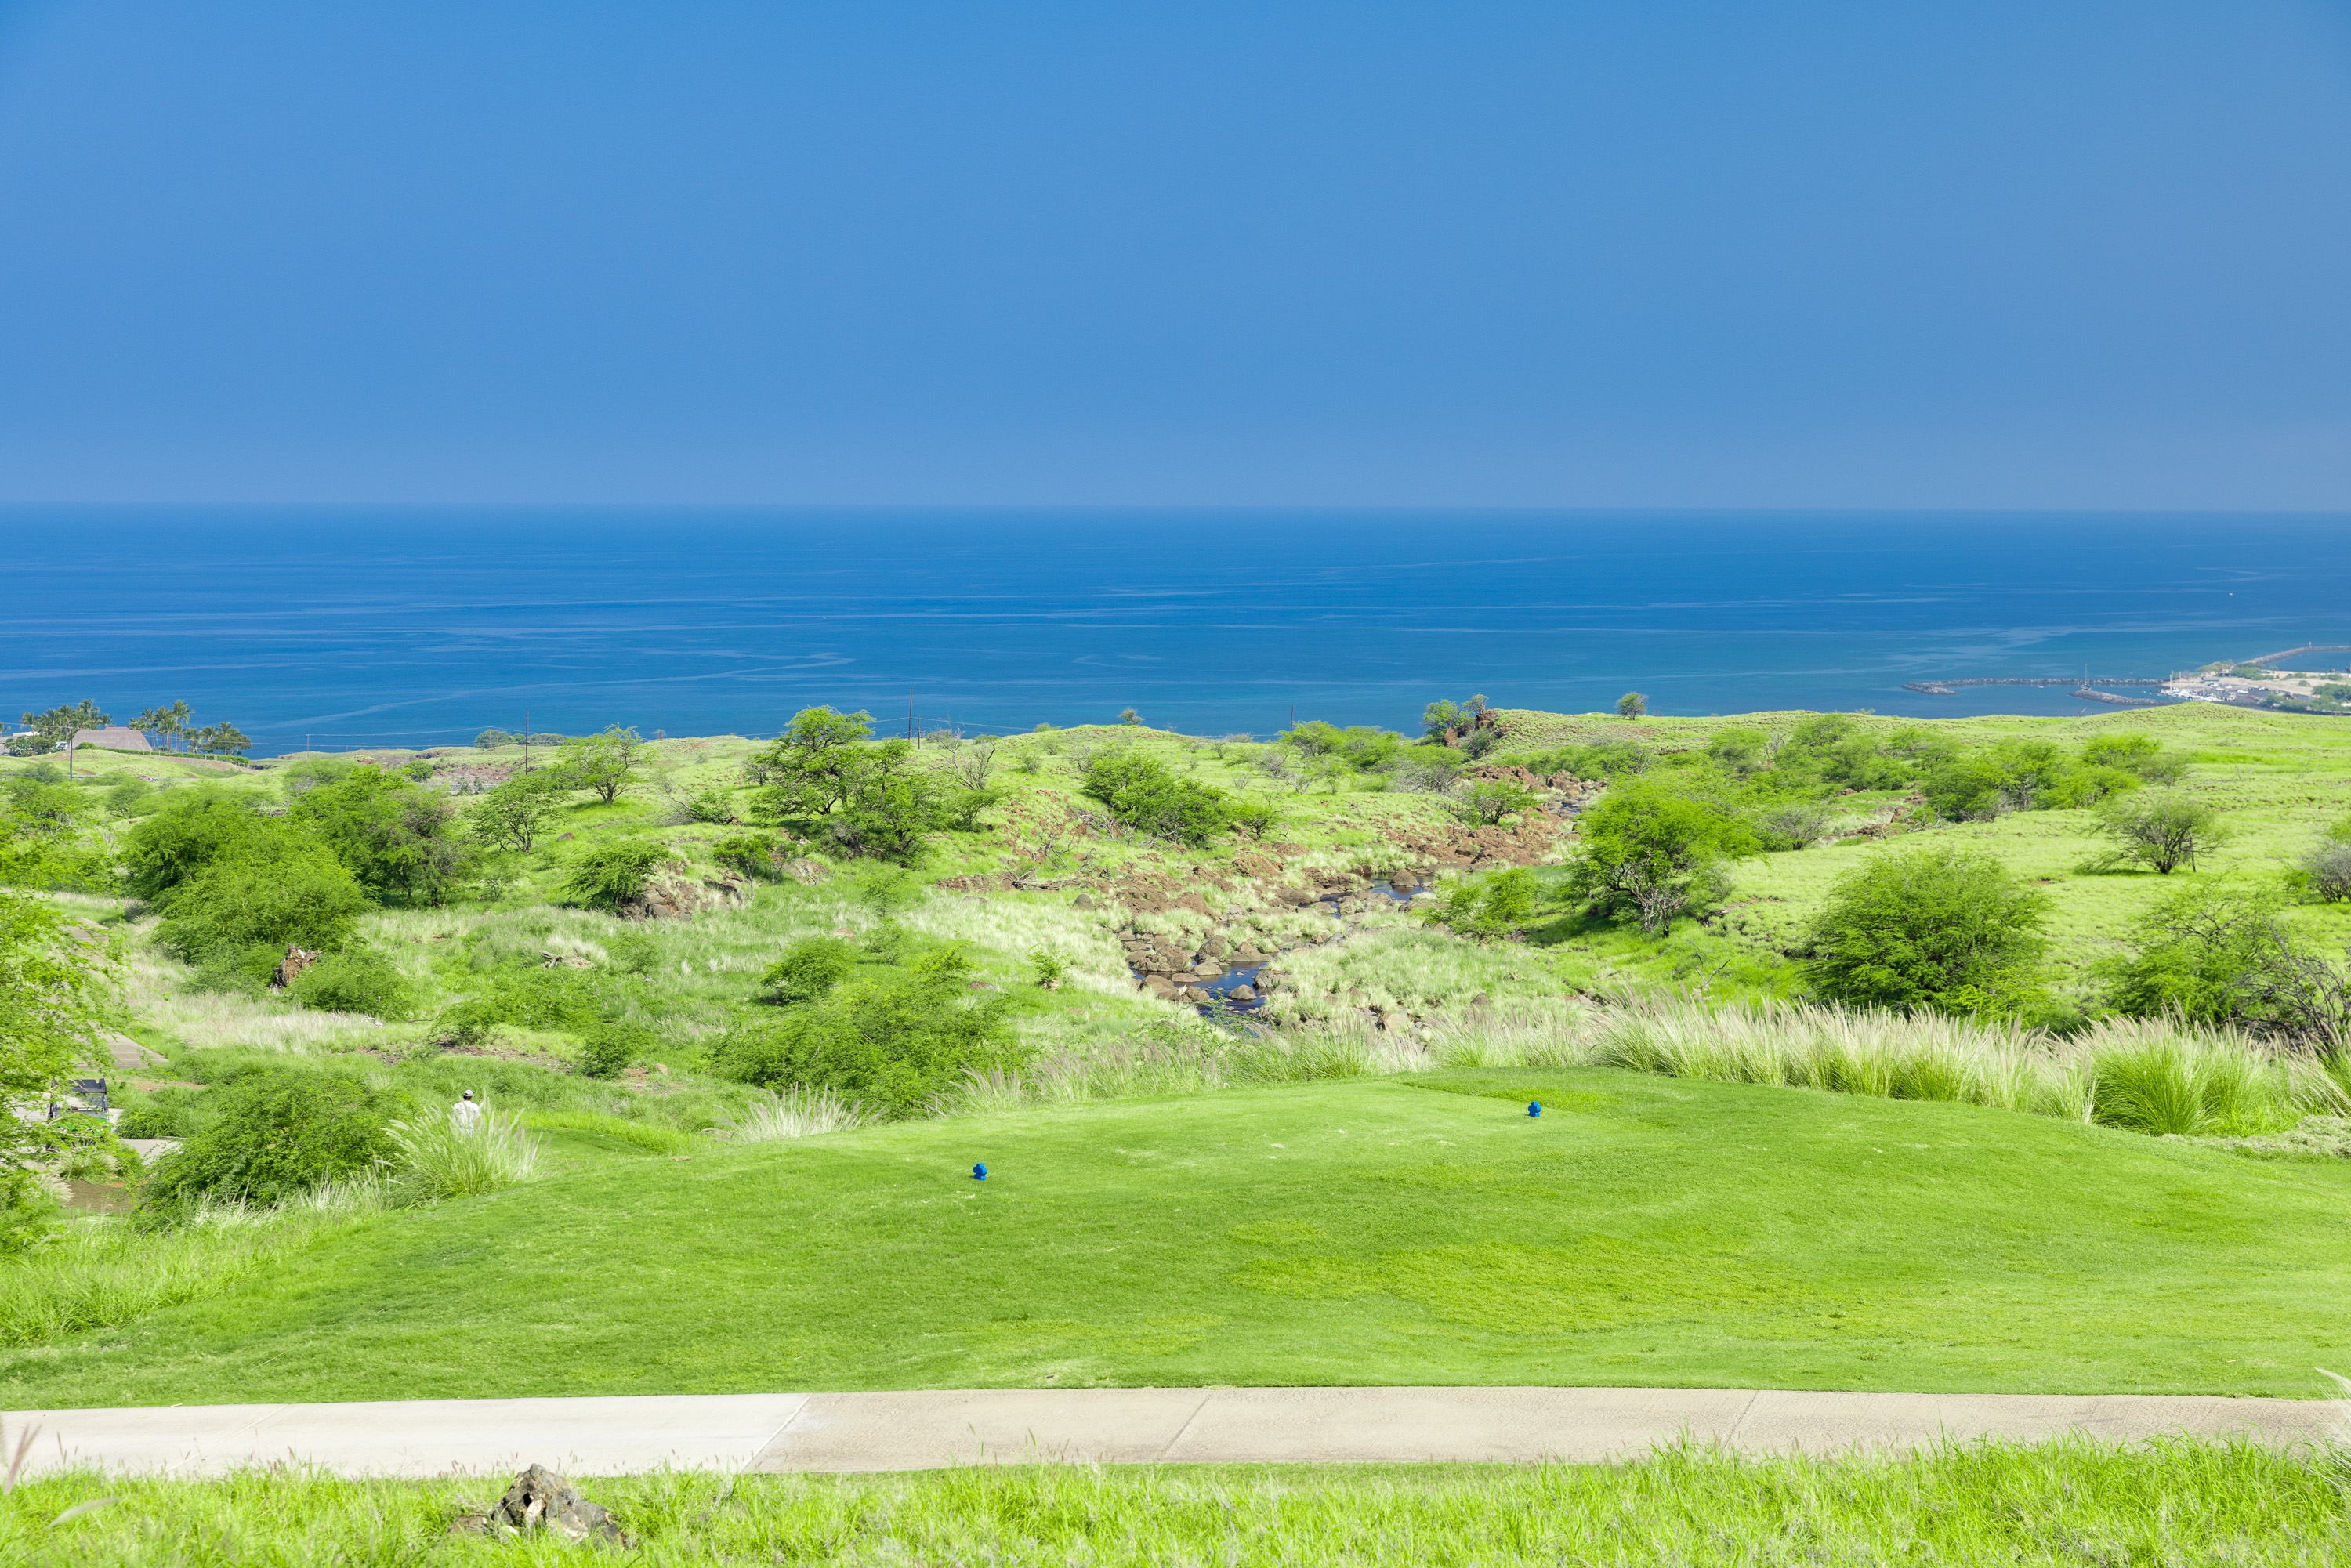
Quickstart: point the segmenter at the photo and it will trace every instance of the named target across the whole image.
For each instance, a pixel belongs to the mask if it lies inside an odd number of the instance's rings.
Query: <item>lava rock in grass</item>
[[[594,1542],[628,1546],[634,1543],[607,1510],[584,1499],[566,1479],[542,1466],[533,1465],[517,1476],[492,1514],[492,1525],[522,1533],[542,1529],[569,1542]]]
[[[1091,895],[1081,893],[1076,896],[1073,902],[1073,908],[1090,910],[1096,906]]]
[[[273,969],[268,984],[271,988],[282,990],[291,986],[302,973],[319,961],[322,954],[294,946],[288,947],[286,955]]]

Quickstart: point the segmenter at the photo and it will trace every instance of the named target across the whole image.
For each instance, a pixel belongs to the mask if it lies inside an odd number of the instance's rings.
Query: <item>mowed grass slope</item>
[[[621,1154],[501,1196],[381,1218],[220,1297],[162,1312],[121,1330],[0,1356],[0,1407],[983,1385],[1411,1384],[1740,1385],[1876,1389],[2314,1395],[2317,1367],[2350,1362],[2351,1170],[2337,1163],[2270,1162],[2011,1113],[1582,1071],[1499,1070],[1316,1084],[880,1128],[689,1157]]]

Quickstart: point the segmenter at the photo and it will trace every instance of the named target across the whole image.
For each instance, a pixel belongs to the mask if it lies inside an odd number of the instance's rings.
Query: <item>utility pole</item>
[[[910,687],[908,702],[907,737],[910,742],[914,739],[914,695]]]

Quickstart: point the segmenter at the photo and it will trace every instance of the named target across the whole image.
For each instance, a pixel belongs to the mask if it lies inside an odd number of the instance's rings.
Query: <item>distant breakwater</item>
[[[2068,695],[2116,706],[2169,706],[2158,699],[2135,698],[2095,688],[2094,684],[2110,686],[2164,686],[2170,677],[2090,677],[2084,678],[2077,686],[2074,677],[2008,677],[1959,678],[1903,683],[1905,689],[1929,695],[1956,695],[1959,688],[2002,685],[2042,687],[2075,687]]]

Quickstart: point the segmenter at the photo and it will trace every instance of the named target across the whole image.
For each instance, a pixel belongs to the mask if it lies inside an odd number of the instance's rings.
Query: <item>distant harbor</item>
[[[2042,687],[2076,687],[2068,695],[2116,706],[2168,706],[2160,698],[2133,698],[2096,688],[2100,686],[2165,687],[2174,677],[2086,677],[2077,685],[2074,677],[2005,677],[1963,678],[1903,683],[1905,689],[1928,695],[1957,695],[1960,688],[1999,685]]]
[[[2160,677],[2083,676],[2077,685],[2074,677],[1995,677],[1946,678],[1902,683],[1905,689],[1926,695],[1956,696],[1962,688],[1991,686],[2072,687],[2068,696],[2123,707],[2168,706],[2177,701],[2200,701],[2301,712],[2340,712],[2340,698],[2309,689],[2306,678],[2296,685],[2294,677],[2271,674],[2271,667],[2283,661],[2321,652],[2351,652],[2351,644],[2311,644]],[[2159,687],[2161,698],[2131,697],[2099,687]],[[2241,673],[2249,669],[2272,677],[2266,681],[2250,678]]]

